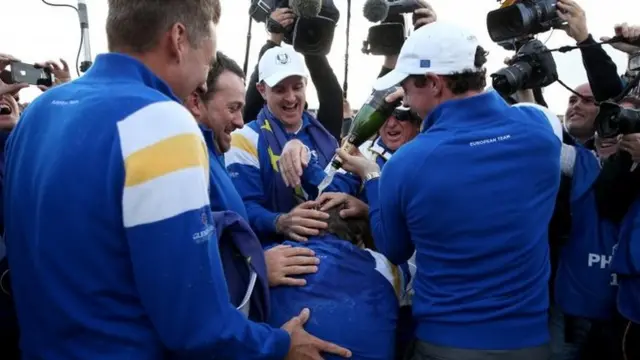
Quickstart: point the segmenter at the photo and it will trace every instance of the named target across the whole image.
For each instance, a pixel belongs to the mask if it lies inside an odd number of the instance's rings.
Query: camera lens
[[[492,83],[493,88],[501,94],[506,95],[510,95],[514,93],[519,89],[523,89],[533,70],[532,66],[525,62],[517,62],[510,66],[500,70],[497,72],[491,75],[493,80]]]

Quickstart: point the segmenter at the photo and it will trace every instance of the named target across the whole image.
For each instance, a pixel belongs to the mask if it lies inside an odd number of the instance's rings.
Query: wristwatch
[[[367,173],[364,179],[364,181],[365,183],[372,180],[376,179],[380,177],[380,172],[370,172],[368,173]]]

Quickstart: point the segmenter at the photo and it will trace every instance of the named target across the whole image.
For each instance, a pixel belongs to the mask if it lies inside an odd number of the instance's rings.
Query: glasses
[[[403,122],[407,121],[416,122],[421,122],[422,120],[420,117],[408,109],[397,108],[393,111],[392,116],[397,120]]]

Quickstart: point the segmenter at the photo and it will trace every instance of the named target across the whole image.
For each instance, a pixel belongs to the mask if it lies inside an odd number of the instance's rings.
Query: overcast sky
[[[46,6],[41,0],[0,0],[0,10],[3,15],[0,24],[0,52],[11,54],[26,62],[34,62],[63,57],[72,64],[75,60],[80,37],[77,15],[72,9]],[[352,0],[352,15],[350,45],[349,82],[348,99],[356,110],[369,94],[373,82],[380,69],[382,58],[362,54],[361,48],[370,24],[362,15],[361,10],[365,0]],[[475,31],[482,45],[490,51],[488,67],[489,71],[495,71],[502,67],[502,62],[509,53],[491,42],[486,29],[486,13],[498,7],[499,3],[494,0],[431,0],[432,4],[441,19],[462,24]],[[222,18],[218,28],[218,49],[228,54],[242,66],[244,59],[250,0],[222,0]],[[640,0],[579,0],[586,12],[590,31],[596,38],[611,34],[615,23],[627,21],[633,22],[640,10]],[[107,50],[104,27],[107,13],[107,0],[87,0],[90,23],[91,44],[93,56]],[[587,81],[585,72],[582,65],[579,50],[569,53],[555,55],[560,77],[567,85],[574,87]],[[346,18],[346,0],[333,0],[341,12],[341,16],[329,60],[341,84],[344,80],[344,66]],[[552,110],[560,114],[564,112],[569,94],[562,86],[556,83],[545,90],[545,97]],[[263,24],[254,23],[249,65],[255,65],[259,49],[267,39]],[[544,41],[551,35],[547,45],[551,48],[574,43],[564,32],[556,30],[552,33],[542,34],[539,38]],[[626,67],[626,56],[606,46],[607,50],[613,58],[621,73]],[[23,91],[20,97],[29,101],[39,94],[39,90],[31,88]],[[310,87],[307,98],[312,107],[317,107],[316,90]],[[47,0],[51,2],[76,5],[77,1],[59,0]]]

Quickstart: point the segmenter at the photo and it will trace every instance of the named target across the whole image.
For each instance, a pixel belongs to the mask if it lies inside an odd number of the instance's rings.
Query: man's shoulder
[[[385,165],[385,171],[394,173],[405,172],[404,176],[409,172],[420,171],[423,167],[428,165],[427,159],[429,159],[435,151],[453,135],[448,132],[443,132],[433,133],[428,132],[419,134],[412,140],[401,146],[390,158]],[[394,170],[386,170],[389,168]]]
[[[260,167],[258,156],[259,128],[257,122],[254,120],[244,125],[243,127],[232,132],[231,137],[231,147],[227,153],[225,153],[225,165],[228,167],[234,165],[246,165],[254,167]]]
[[[547,108],[538,104],[530,103],[520,103],[512,106],[512,111],[517,111],[519,115],[524,117],[530,120],[532,124],[538,124],[543,129],[551,130],[551,133],[562,142],[563,134],[563,127],[561,122],[557,115]]]

